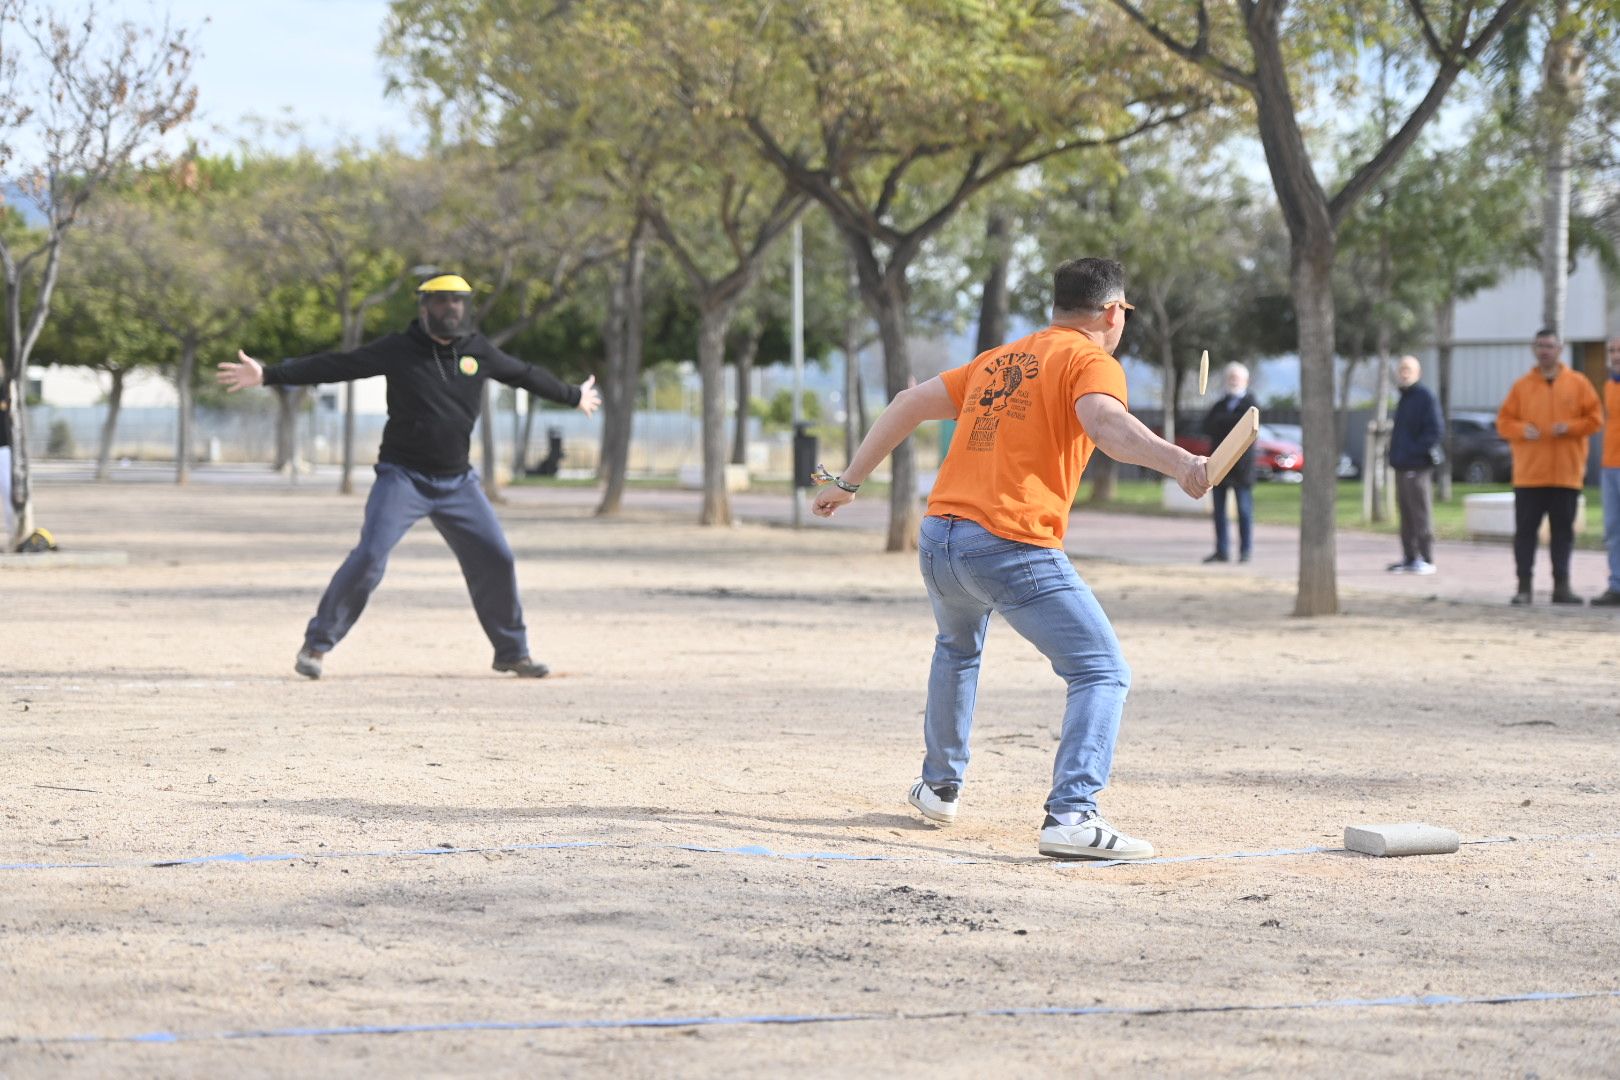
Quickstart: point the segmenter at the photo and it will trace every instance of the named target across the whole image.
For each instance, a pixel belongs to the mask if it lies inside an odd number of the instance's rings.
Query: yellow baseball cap
[[[434,277],[422,283],[417,290],[419,294],[440,293],[453,293],[470,294],[472,290],[468,282],[459,275],[449,274]]]

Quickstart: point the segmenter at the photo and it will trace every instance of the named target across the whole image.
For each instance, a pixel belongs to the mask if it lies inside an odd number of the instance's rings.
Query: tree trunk
[[[1161,372],[1161,391],[1163,419],[1161,424],[1163,440],[1174,444],[1176,436],[1176,408],[1178,384],[1173,341],[1169,328],[1169,316],[1162,289],[1154,288],[1149,293],[1154,317],[1158,331]]]
[[[851,460],[867,429],[863,384],[860,361],[862,334],[865,328],[858,273],[852,261],[849,270],[849,306],[843,328],[844,376],[846,403],[844,433],[846,464]]]
[[[10,395],[11,442],[11,498],[14,517],[14,531],[4,550],[15,551],[34,530],[34,516],[30,490],[29,443],[27,428],[25,382],[22,377],[23,369],[20,365],[9,370],[4,391]]]
[[[909,316],[903,268],[891,267],[882,279],[880,293],[867,299],[874,309],[884,350],[886,395],[890,401],[914,383],[907,338]],[[908,436],[894,449],[891,460],[890,517],[885,550],[895,552],[916,550],[920,515],[917,503],[917,479],[914,441]]]
[[[737,404],[731,458],[732,464],[747,465],[747,447],[750,413],[753,367],[757,357],[763,328],[756,325],[745,336],[736,360],[736,396]]]
[[[1449,291],[1437,309],[1436,326],[1437,373],[1439,392],[1439,401],[1442,417],[1442,443],[1445,453],[1445,462],[1437,471],[1438,498],[1445,503],[1452,500],[1452,466],[1451,409],[1454,334],[1455,294]]]
[[[1006,341],[1009,310],[1008,271],[1010,260],[1010,242],[1011,220],[1003,210],[993,209],[987,218],[985,244],[990,263],[982,288],[977,338],[977,352],[983,352],[995,348]]]
[[[298,435],[298,418],[308,394],[308,387],[301,386],[293,387],[275,386],[278,405],[277,440],[277,456],[274,469],[287,475],[290,483],[296,485],[299,481],[303,463]]]
[[[534,394],[523,390],[524,410],[515,440],[513,474],[514,478],[527,475],[529,458],[535,418],[539,411]],[[518,399],[514,393],[514,409]]]
[[[1332,444],[1334,425],[1333,395],[1334,307],[1331,278],[1336,239],[1330,231],[1296,238],[1292,244],[1291,290],[1298,323],[1305,463],[1300,526],[1300,556],[1295,614],[1303,616],[1337,614],[1335,510],[1337,454]]]
[[[644,281],[647,222],[638,219],[632,231],[621,274],[614,285],[609,309],[617,346],[610,351],[611,394],[605,395],[604,410],[607,414],[603,437],[604,492],[596,511],[599,516],[615,515],[620,511],[624,493],[635,399],[639,384],[643,357]]]
[[[701,310],[698,332],[698,362],[701,386],[701,450],[703,477],[703,489],[700,525],[729,525],[733,521],[726,484],[725,370],[724,365],[725,339],[735,308],[735,303],[722,302]]]
[[[1117,493],[1118,468],[1116,462],[1105,453],[1099,450],[1094,452],[1090,464],[1092,480],[1092,489],[1089,501],[1095,504],[1105,504],[1113,502]]]
[[[353,475],[356,410],[355,382],[349,379],[344,384],[344,414],[343,419],[339,492],[346,495],[354,492]],[[347,353],[358,347],[363,331],[363,316],[358,316],[349,310],[348,300],[349,292],[346,284],[339,293],[338,302],[341,323],[340,350]]]
[[[1390,364],[1390,333],[1387,320],[1380,320],[1376,334],[1376,367],[1375,427],[1380,436],[1377,442],[1379,452],[1374,461],[1372,453],[1364,454],[1364,475],[1371,487],[1370,517],[1375,524],[1389,520],[1391,504],[1391,473],[1385,453],[1389,444],[1390,427],[1389,414]]]
[[[125,372],[121,367],[110,370],[111,382],[107,400],[107,413],[102,426],[95,477],[99,481],[105,481],[109,475],[110,458],[116,434],[125,382]]]
[[[871,423],[866,400],[867,396],[864,373],[857,364],[855,379],[856,397],[856,416],[858,427],[856,434],[856,446],[863,439],[870,429]],[[856,356],[860,355],[861,349],[856,349]]]
[[[193,416],[193,385],[197,346],[192,341],[182,341],[180,359],[176,375],[176,383],[178,395],[178,432],[176,452],[176,483],[182,485],[189,483],[191,468],[191,451]]]
[[[498,465],[496,454],[495,421],[489,380],[485,380],[481,389],[480,420],[480,441],[482,472],[482,486],[490,502],[503,502],[504,498],[497,473]]]
[[[341,470],[339,490],[340,494],[352,494],[354,490],[353,477],[354,452],[356,417],[356,402],[355,381],[349,380],[344,383],[344,411],[342,435]]]
[[[1569,254],[1569,224],[1571,185],[1571,157],[1570,130],[1581,99],[1585,58],[1576,39],[1566,27],[1569,13],[1567,0],[1554,4],[1554,35],[1547,43],[1544,59],[1540,124],[1543,140],[1544,184],[1542,214],[1541,261],[1544,293],[1542,323],[1562,341],[1564,333]]]
[[[1354,376],[1364,358],[1358,355],[1345,358],[1342,377],[1337,388],[1338,398],[1335,419],[1335,445],[1343,452],[1347,452],[1350,403]]]

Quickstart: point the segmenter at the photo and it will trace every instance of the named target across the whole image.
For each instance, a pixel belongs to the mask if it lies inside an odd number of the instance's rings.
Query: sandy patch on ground
[[[1114,620],[1136,677],[1104,812],[1170,856],[1337,845],[1348,822],[1424,819],[1472,838],[1553,837],[1466,846],[1454,857],[1380,861],[1341,853],[1103,868],[1041,860],[1034,848],[1063,693],[1044,661],[1002,624],[992,628],[963,817],[951,830],[923,825],[902,799],[921,757],[920,715],[933,626],[913,559],[879,554],[876,535],[760,528],[706,530],[653,514],[606,522],[539,504],[506,509],[535,649],[562,677],[535,684],[495,675],[452,557],[426,524],[406,538],[365,616],[314,684],[290,672],[304,622],[358,530],[360,502],[323,493],[68,484],[45,493],[55,531],[79,545],[129,550],[128,568],[0,572],[7,642],[0,672],[0,759],[6,763],[0,863],[136,863],[226,853],[297,855],[277,862],[0,871],[0,1074],[120,1076],[320,1073],[746,1075],[789,1067],[816,1076],[871,1070],[938,1076],[1069,1071],[1612,1075],[1620,1058],[1620,998],[1517,1004],[1046,1017],[959,1015],[1007,1008],[1253,1006],[1402,996],[1611,991],[1620,988],[1620,659],[1611,619],[1350,595],[1345,617],[1297,621],[1286,588],[1197,570],[1081,565]],[[61,1038],[350,1026],[784,1014],[876,1016],[839,1023],[628,1030],[529,1030],[72,1045]],[[881,856],[881,862],[690,851],[754,846],[780,853]],[[376,856],[431,848],[516,850]]]

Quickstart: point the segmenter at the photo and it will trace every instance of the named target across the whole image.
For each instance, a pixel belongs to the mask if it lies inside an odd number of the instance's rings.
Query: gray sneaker
[[[325,654],[305,648],[298,652],[294,668],[297,673],[313,680],[318,680],[322,674],[322,663]]]
[[[550,674],[550,668],[542,663],[533,660],[526,656],[514,661],[506,661],[496,660],[491,667],[496,671],[513,673],[520,677],[533,678],[544,678]]]
[[[1041,831],[1039,841],[1039,854],[1061,859],[1138,860],[1152,858],[1157,852],[1150,842],[1126,835],[1095,813],[1072,825],[1062,825],[1048,813]]]

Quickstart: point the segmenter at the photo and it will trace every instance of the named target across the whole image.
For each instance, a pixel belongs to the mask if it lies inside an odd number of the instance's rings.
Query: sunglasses
[[[1105,313],[1112,307],[1119,307],[1123,312],[1125,321],[1128,323],[1135,308],[1134,305],[1122,299],[1105,302],[1099,309]]]

